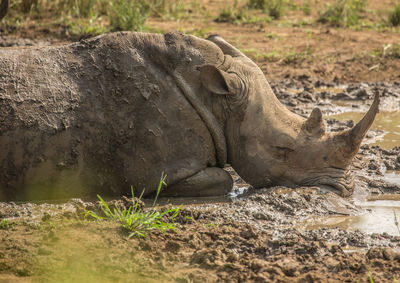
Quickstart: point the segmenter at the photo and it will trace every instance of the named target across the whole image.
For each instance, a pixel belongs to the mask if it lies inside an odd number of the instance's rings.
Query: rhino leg
[[[233,182],[231,177],[229,173],[218,167],[209,167],[177,183],[167,187],[167,189],[161,194],[164,196],[173,196],[194,197],[217,196],[223,195],[228,193],[232,188]]]

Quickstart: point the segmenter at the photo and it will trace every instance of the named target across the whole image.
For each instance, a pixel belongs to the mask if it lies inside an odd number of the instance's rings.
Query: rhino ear
[[[309,117],[305,122],[304,125],[304,129],[308,132],[314,134],[324,134],[325,132],[325,125],[322,118],[322,111],[317,107],[318,108],[314,108]]]
[[[202,83],[206,89],[213,93],[220,94],[227,94],[231,93],[235,86],[235,77],[223,71],[212,65],[204,65],[199,67],[200,75],[200,79]]]

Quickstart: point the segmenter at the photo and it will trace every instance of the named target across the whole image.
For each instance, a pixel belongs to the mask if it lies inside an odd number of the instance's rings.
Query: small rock
[[[294,277],[299,275],[299,271],[298,270],[297,272],[298,264],[295,260],[287,258],[286,258],[278,260],[275,264],[275,266],[279,267],[286,276]]]
[[[386,260],[393,260],[394,256],[394,254],[392,250],[393,249],[388,248],[384,248],[382,251],[383,258]]]
[[[254,239],[258,238],[258,236],[255,230],[255,229],[251,226],[246,227],[249,229],[246,230],[241,232],[240,235],[242,237],[246,239]]]
[[[273,220],[271,216],[265,213],[259,212],[255,212],[252,214],[255,219],[260,220],[265,220],[269,221]]]
[[[381,259],[382,257],[382,250],[380,248],[374,247],[369,249],[366,255],[368,258],[369,259]]]
[[[328,268],[328,269],[332,270],[336,268],[340,265],[340,262],[337,260],[333,258],[329,257],[329,258],[325,260],[325,264]]]
[[[257,272],[263,268],[267,266],[267,262],[265,260],[257,259],[256,259],[251,262],[250,267],[253,271]]]
[[[372,160],[371,159],[368,165],[368,169],[373,170],[377,170],[379,168],[379,164],[376,162],[378,161]]]
[[[344,92],[340,92],[335,95],[331,97],[333,98],[331,99],[338,100],[351,100],[352,98],[351,96]]]

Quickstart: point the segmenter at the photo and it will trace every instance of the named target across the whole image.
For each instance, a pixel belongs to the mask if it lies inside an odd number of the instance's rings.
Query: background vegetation
[[[283,0],[249,0],[235,1],[233,5],[227,5],[220,10],[216,16],[206,11],[204,2],[197,0],[193,1],[183,0],[38,0],[17,0],[10,3],[10,12],[4,20],[8,26],[17,29],[31,21],[40,19],[40,24],[45,28],[63,27],[68,35],[82,37],[87,37],[110,31],[130,30],[141,31],[146,30],[155,31],[145,24],[149,17],[165,20],[185,20],[195,17],[211,18],[218,22],[227,22],[237,24],[256,24],[262,26],[273,21],[278,21],[282,24],[287,24],[286,15],[295,12],[304,14],[304,20],[290,24],[297,25],[307,25],[322,24],[338,27],[387,29],[400,26],[400,3],[383,11],[371,11],[366,8],[367,0],[334,0],[322,5],[316,0],[301,0],[297,1]],[[369,19],[371,14],[376,14],[380,20],[373,22]]]

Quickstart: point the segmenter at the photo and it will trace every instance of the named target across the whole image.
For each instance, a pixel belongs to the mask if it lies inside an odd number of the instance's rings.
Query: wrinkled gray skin
[[[378,110],[379,95],[365,118],[352,129],[338,134],[326,134],[320,110],[316,108],[308,120],[289,111],[277,100],[262,72],[253,62],[221,38],[215,35],[206,40],[174,33],[164,35],[140,33],[114,33],[62,47],[0,49],[0,199],[43,199],[100,194],[130,193],[131,184],[137,196],[145,187],[145,194],[155,193],[162,171],[168,175],[164,195],[185,196],[223,195],[232,187],[231,177],[220,167],[229,162],[243,178],[255,187],[281,184],[290,186],[303,185],[328,185],[346,196],[352,193],[352,183],[348,173],[348,168]]]

